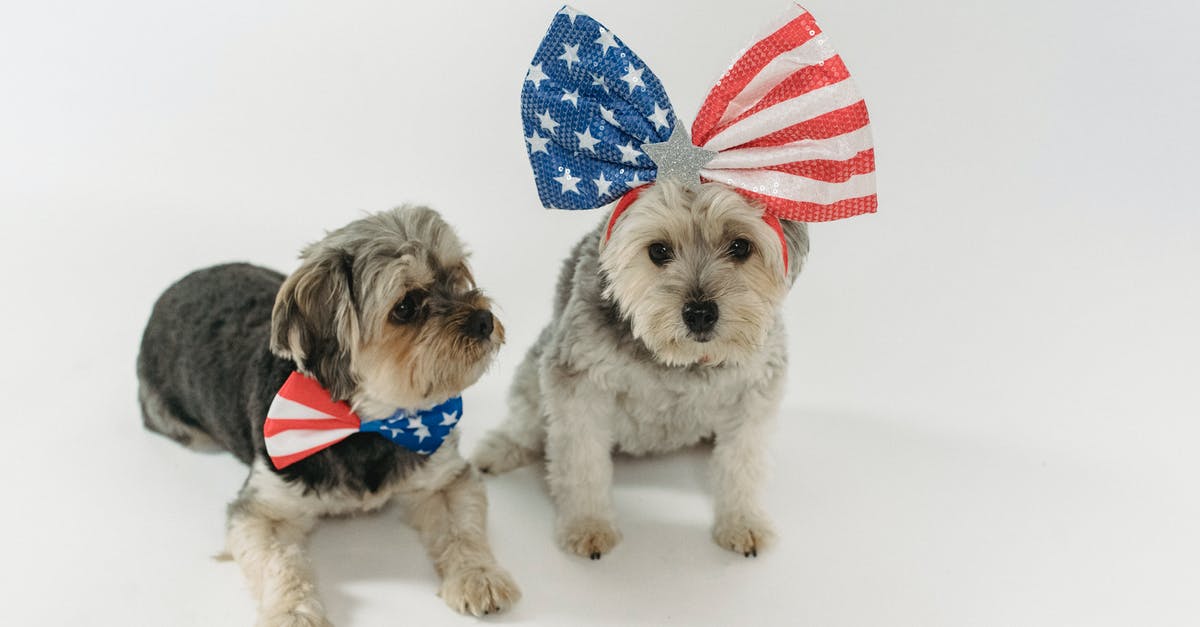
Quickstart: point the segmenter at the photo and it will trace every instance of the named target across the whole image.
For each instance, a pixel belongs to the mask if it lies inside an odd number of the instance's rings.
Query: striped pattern
[[[699,172],[699,179],[723,183],[763,205],[770,220],[827,221],[876,211],[874,150],[866,105],[840,56],[809,13],[795,4],[741,54],[707,96],[692,126],[691,142],[717,155]],[[542,203],[546,208],[593,209],[629,197],[642,185],[672,173],[670,164],[660,164],[648,146],[665,144],[683,129],[661,82],[645,62],[601,23],[571,7],[564,7],[555,16],[528,69],[522,90],[521,111],[527,152]]]
[[[270,405],[263,427],[264,440],[268,454],[276,469],[281,469],[335,445],[355,433],[374,433],[419,455],[432,455],[448,439],[462,417],[463,405],[461,397],[452,397],[430,408],[413,410],[397,409],[387,417],[365,421],[353,412],[347,403],[333,400],[330,394],[314,379],[294,371],[285,382]]]
[[[692,138],[696,145],[719,153],[700,173],[705,179],[723,183],[764,204],[769,213],[781,219],[810,222],[834,220],[876,211],[874,148],[865,103],[838,53],[809,13],[797,5],[768,28],[768,32],[744,51],[709,93],[692,126]]]
[[[333,401],[330,395],[315,379],[293,372],[278,392],[269,409],[264,425],[264,436],[266,448],[275,468],[281,469],[333,445],[360,430],[361,420],[346,403]]]

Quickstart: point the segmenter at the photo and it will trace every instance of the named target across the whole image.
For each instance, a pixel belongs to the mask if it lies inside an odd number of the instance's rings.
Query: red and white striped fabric
[[[266,449],[275,467],[280,469],[333,445],[351,435],[360,431],[361,419],[351,409],[347,403],[333,401],[328,392],[314,379],[293,371],[270,405],[264,425],[264,432]]]
[[[877,211],[874,152],[866,104],[841,59],[810,13],[797,5],[768,28],[765,34],[744,50],[709,93],[692,126],[692,140],[697,146],[719,153],[701,171],[702,178],[727,184],[746,196],[761,201],[769,213],[780,219],[810,222],[834,220]]]

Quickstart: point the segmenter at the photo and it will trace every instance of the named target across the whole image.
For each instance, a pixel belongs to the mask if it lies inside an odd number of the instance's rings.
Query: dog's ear
[[[358,340],[359,330],[353,280],[353,257],[346,252],[333,249],[315,250],[304,250],[302,266],[284,281],[277,295],[272,314],[271,350],[280,357],[293,360],[300,371],[312,376],[338,400],[347,400],[356,385],[351,372],[351,351]]]
[[[788,250],[788,265],[787,272],[789,284],[794,281],[800,272],[804,261],[809,251],[809,241],[806,223],[802,222],[786,220],[780,220],[781,225]]]

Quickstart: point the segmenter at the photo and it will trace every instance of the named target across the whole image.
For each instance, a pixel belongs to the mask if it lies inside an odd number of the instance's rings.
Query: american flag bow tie
[[[660,81],[631,49],[596,20],[568,6],[557,13],[527,72],[522,92],[522,115],[527,149],[542,204],[548,208],[589,209],[605,205],[658,178],[675,178],[690,186],[706,180],[723,183],[763,206],[766,219],[778,229],[778,220],[829,221],[876,211],[873,143],[866,104],[830,41],[807,11],[796,4],[740,55],[710,91],[688,133],[679,120]],[[612,220],[636,195],[636,191],[619,204]]]
[[[294,371],[285,382],[270,405],[263,429],[267,451],[275,467],[281,469],[321,451],[358,432],[373,432],[421,455],[430,455],[438,449],[457,424],[462,415],[462,397],[454,397],[431,409],[420,411],[398,410],[390,416],[381,420],[363,421],[345,402],[333,400],[330,394],[314,379]]]

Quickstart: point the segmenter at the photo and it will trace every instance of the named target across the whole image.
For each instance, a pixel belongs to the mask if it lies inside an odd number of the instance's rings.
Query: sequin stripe
[[[742,91],[730,100],[717,125],[723,125],[753,107],[767,94],[799,69],[811,66],[819,66],[837,54],[823,34],[779,55],[763,68],[759,72]]]
[[[858,102],[787,127],[741,145],[737,148],[753,148],[778,146],[809,139],[823,139],[830,138],[866,127],[870,122],[868,111],[864,99]]]
[[[724,128],[713,136],[701,146],[709,150],[722,151],[757,140],[764,136],[806,121],[829,112],[844,108],[863,99],[853,80],[843,80],[813,90],[763,109]]]
[[[875,171],[874,148],[860,152],[852,158],[843,161],[831,160],[812,160],[793,162],[784,164],[765,166],[765,169],[803,177],[824,182],[843,182],[854,176],[869,173]]]
[[[794,72],[778,84],[752,107],[743,113],[721,124],[712,132],[714,136],[733,125],[770,107],[813,91],[820,88],[840,82],[849,78],[850,74],[840,56],[834,55],[822,65],[810,65]]]
[[[761,70],[782,53],[797,47],[821,32],[811,14],[804,12],[773,33],[758,41],[743,53],[725,73],[708,94],[692,126],[692,135],[696,144],[701,145],[714,135],[714,130],[729,104],[755,77]]]
[[[873,194],[866,196],[846,199],[830,204],[792,201],[743,189],[738,191],[741,195],[760,201],[769,213],[780,219],[805,222],[822,222],[842,219],[869,213],[875,213],[877,209],[877,196]]]
[[[809,202],[821,204],[831,204],[845,199],[864,196],[875,193],[875,173],[871,172],[853,176],[842,182],[825,182],[785,173],[758,169],[744,170],[703,170],[702,175],[711,180],[723,183],[739,191],[745,190],[758,192],[794,202]]]
[[[824,139],[802,139],[786,144],[757,147],[742,147],[726,150],[717,154],[704,168],[714,170],[729,170],[763,168],[774,165],[780,165],[796,161],[819,160],[844,161],[852,158],[860,152],[874,147],[873,137],[869,125],[853,131]]]

